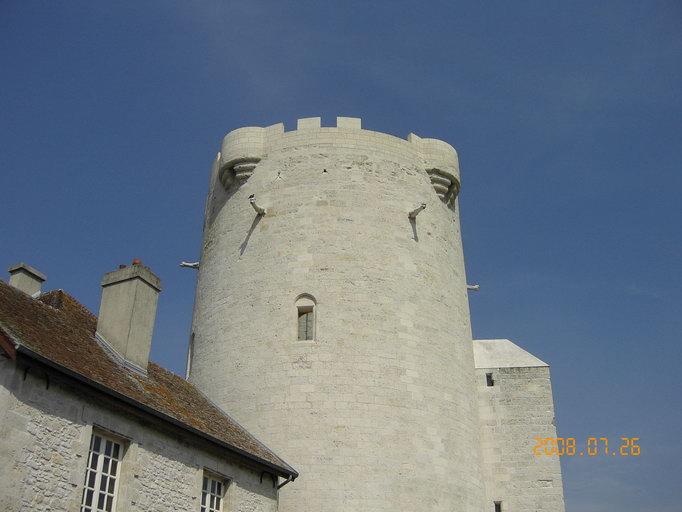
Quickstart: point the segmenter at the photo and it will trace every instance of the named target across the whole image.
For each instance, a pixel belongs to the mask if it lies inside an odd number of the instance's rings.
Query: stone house
[[[62,289],[44,293],[40,289],[44,276],[24,263],[11,268],[10,285],[0,281],[0,511],[49,511],[255,511],[270,512],[278,509],[278,488],[299,476],[296,471],[214,404],[186,380],[147,360],[160,287],[159,279],[148,269],[138,262],[105,275],[99,320]]]

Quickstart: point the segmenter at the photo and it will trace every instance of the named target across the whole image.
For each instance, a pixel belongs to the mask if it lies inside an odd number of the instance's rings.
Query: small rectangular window
[[[314,340],[314,313],[312,308],[307,308],[299,307],[298,312],[298,340]]]
[[[115,510],[121,461],[123,456],[123,444],[119,441],[101,433],[93,432],[89,453],[82,500],[81,512],[111,512]]]
[[[225,480],[221,478],[213,476],[207,473],[204,473],[202,487],[201,512],[221,512],[224,499],[225,487]]]
[[[493,375],[492,373],[486,373],[486,384],[489,388],[490,387],[494,386],[494,382]]]
[[[502,512],[502,502],[498,501],[495,501],[494,504],[494,508],[495,512]]]

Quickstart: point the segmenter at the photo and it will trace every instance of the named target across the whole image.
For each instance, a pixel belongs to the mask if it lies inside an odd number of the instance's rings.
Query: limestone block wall
[[[563,490],[559,457],[534,457],[532,450],[536,443],[533,436],[556,437],[556,432],[549,366],[514,345],[520,352],[521,360],[499,352],[481,358],[476,347],[476,380],[479,403],[483,465],[486,487],[486,506],[481,510],[494,512],[494,501],[501,501],[503,512],[518,512],[535,511],[564,512]],[[507,340],[486,340],[486,342],[474,341],[474,347],[482,343],[503,342],[512,343]],[[491,373],[494,385],[488,387],[486,373]]]
[[[205,468],[232,479],[226,494],[225,510],[245,512],[273,512],[277,510],[277,493],[270,479],[265,478],[261,484],[259,472],[220,455],[217,450],[193,444],[190,438],[177,435],[134,417],[104,400],[94,398],[52,377],[48,389],[44,375],[34,369],[24,378],[24,372],[4,357],[0,357],[0,510],[8,512],[72,512],[80,508],[90,440],[93,427],[106,429],[127,439],[127,447],[121,466],[117,510],[135,512],[161,512],[198,511],[201,497],[201,479]]]
[[[319,118],[299,120],[297,130],[285,132],[282,125],[241,128],[228,134],[215,161],[209,191],[194,314],[189,379],[297,469],[302,475],[279,493],[282,512],[362,510],[383,511],[481,511],[484,493],[480,469],[478,414],[467,294],[456,196],[459,189],[459,169],[456,151],[445,142],[409,135],[408,140],[361,129],[359,119],[337,118],[337,127],[321,127]],[[315,339],[298,341],[296,299],[305,293],[315,301]],[[259,217],[249,204],[251,194],[268,213]],[[407,214],[424,202],[427,206],[412,222]]]

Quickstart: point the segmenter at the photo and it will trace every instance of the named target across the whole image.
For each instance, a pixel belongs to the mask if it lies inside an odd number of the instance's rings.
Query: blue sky
[[[682,500],[680,463],[682,302],[681,250],[682,246],[682,5],[678,2],[301,2],[1,1],[0,6],[0,265],[27,261],[48,274],[48,288],[65,288],[96,313],[101,274],[138,256],[163,279],[152,358],[180,374],[184,368],[194,289],[195,271],[178,268],[178,261],[198,259],[209,167],[223,134],[242,125],[295,124],[296,118],[320,115],[329,126],[337,115],[363,117],[364,127],[403,136],[410,132],[450,141],[459,151],[462,170],[461,211],[468,277],[483,289],[470,297],[476,338],[509,337],[551,364],[559,430],[564,436],[640,436],[643,454],[638,458],[566,459],[562,460],[568,512],[678,511]]]

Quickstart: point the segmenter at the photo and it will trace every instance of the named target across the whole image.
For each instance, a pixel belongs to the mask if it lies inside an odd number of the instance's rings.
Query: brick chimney
[[[46,280],[46,276],[36,269],[25,263],[22,262],[12,266],[8,270],[10,277],[9,284],[29,295],[36,297],[36,296],[40,295],[42,283]]]
[[[147,367],[156,314],[158,297],[160,290],[160,279],[138,260],[134,260],[131,266],[122,265],[116,270],[105,274],[101,283],[102,293],[97,326],[97,332],[117,355],[123,358],[126,365],[145,372]]]

